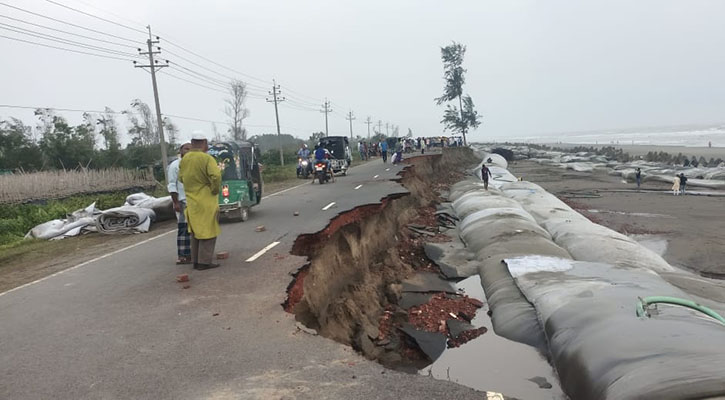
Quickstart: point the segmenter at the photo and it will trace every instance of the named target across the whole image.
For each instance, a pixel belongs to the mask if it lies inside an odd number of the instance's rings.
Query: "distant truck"
[[[330,166],[335,174],[339,174],[346,175],[347,170],[350,166],[352,161],[352,157],[349,145],[349,139],[345,136],[327,136],[329,137],[324,137],[319,140],[319,145],[328,150],[330,154]]]

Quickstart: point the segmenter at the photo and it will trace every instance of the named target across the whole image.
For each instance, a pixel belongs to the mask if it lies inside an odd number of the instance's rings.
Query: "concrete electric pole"
[[[370,126],[372,123],[371,117],[369,115],[366,119],[365,124],[367,124],[368,138],[368,142],[370,139]]]
[[[325,137],[329,136],[328,125],[328,114],[332,111],[330,101],[326,98],[324,103],[323,106],[323,110],[319,111],[325,114]]]
[[[352,121],[356,119],[356,116],[355,118],[351,109],[346,117],[346,120],[348,120],[350,124],[350,141],[352,144],[353,138],[353,132]]]
[[[378,123],[378,132],[377,132],[378,134],[382,134],[382,120],[379,120]]]
[[[385,125],[386,129],[386,136],[390,137],[389,136],[389,131],[390,125],[387,121]]]
[[[142,52],[140,48],[138,50],[140,55],[148,55],[149,59],[149,65],[137,65],[136,61],[133,62],[135,67],[140,68],[149,68],[151,76],[157,117],[158,130],[161,149],[162,161],[162,167],[165,181],[168,182],[167,169],[168,164],[167,149],[163,126],[163,121],[161,113],[156,76],[156,70],[169,66],[167,59],[165,64],[158,64],[158,61],[154,61],[154,55],[161,53],[161,48],[157,46],[155,52],[153,49],[153,45],[159,43],[158,36],[154,41],[151,31],[150,24],[147,28],[149,32],[149,39],[147,40],[148,52]]]
[[[273,96],[272,101],[268,98],[265,100],[268,102],[272,102],[274,103],[276,122],[278,138],[278,144],[279,148],[280,160],[281,165],[284,165],[284,160],[282,144],[281,139],[280,127],[278,111],[278,103],[283,101],[286,99],[283,97],[279,97],[280,92],[280,86],[276,84],[276,80],[273,80],[273,85],[272,90],[268,93]]]

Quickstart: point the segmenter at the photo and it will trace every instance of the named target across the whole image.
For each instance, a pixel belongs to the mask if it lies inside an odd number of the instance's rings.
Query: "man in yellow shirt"
[[[179,180],[183,183],[187,202],[185,213],[188,229],[191,234],[191,248],[193,268],[197,270],[204,270],[218,267],[219,264],[212,263],[217,235],[221,233],[218,220],[219,209],[218,198],[221,182],[221,172],[215,159],[206,153],[208,146],[206,137],[200,132],[195,132],[191,141],[192,148],[182,159],[179,165]]]

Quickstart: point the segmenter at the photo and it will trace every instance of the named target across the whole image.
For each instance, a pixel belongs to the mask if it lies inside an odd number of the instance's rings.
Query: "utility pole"
[[[366,125],[367,123],[368,138],[368,142],[370,139],[370,126],[372,123],[372,121],[370,116],[368,116],[365,122]]]
[[[319,111],[325,114],[325,137],[329,136],[328,127],[328,114],[332,111],[330,102],[326,97],[323,106],[323,110]]]
[[[382,120],[379,120],[378,123],[378,134],[382,134]]]
[[[387,121],[385,125],[386,129],[386,136],[389,136],[389,131],[390,125]]]
[[[353,134],[352,121],[356,119],[356,116],[355,118],[351,109],[346,117],[346,118],[350,123],[350,141],[352,144],[353,138]]]
[[[284,164],[284,160],[282,144],[281,139],[280,127],[278,111],[278,103],[283,101],[286,99],[283,97],[278,97],[281,93],[279,84],[278,86],[275,80],[273,80],[273,85],[272,90],[268,93],[274,97],[271,101],[268,97],[266,100],[268,102],[272,102],[274,103],[276,122],[278,137],[278,141],[280,158],[280,162],[283,167]]]
[[[149,65],[137,65],[137,61],[133,61],[135,67],[142,68],[149,68],[151,76],[154,95],[160,144],[161,145],[162,165],[165,181],[168,182],[167,169],[168,161],[166,144],[163,126],[163,121],[161,113],[156,76],[156,70],[169,66],[168,60],[166,60],[166,64],[158,64],[158,61],[154,61],[154,55],[161,53],[161,48],[157,45],[157,51],[153,51],[153,45],[159,43],[158,36],[155,38],[158,40],[153,40],[150,25],[147,28],[149,32],[149,39],[147,40],[148,52],[142,52],[140,48],[138,50],[140,55],[148,55],[149,59]]]

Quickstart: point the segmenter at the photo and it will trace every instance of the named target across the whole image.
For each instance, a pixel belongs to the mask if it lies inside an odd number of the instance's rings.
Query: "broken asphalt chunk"
[[[435,361],[442,354],[446,347],[446,336],[440,333],[436,333],[418,330],[409,323],[404,323],[399,329],[411,338],[426,355],[433,361]]]

